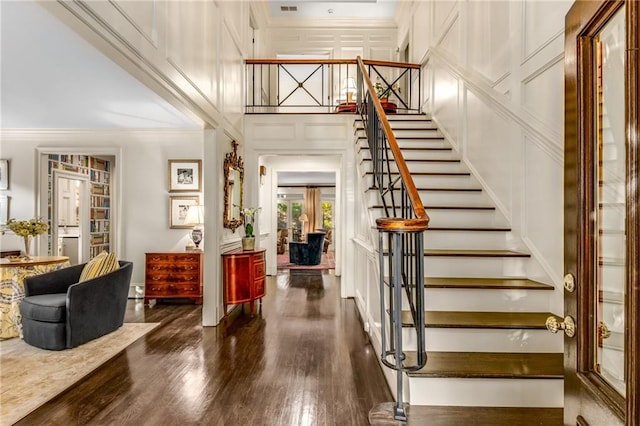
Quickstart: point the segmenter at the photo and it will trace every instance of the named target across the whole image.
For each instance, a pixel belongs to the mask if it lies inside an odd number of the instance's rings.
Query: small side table
[[[25,278],[49,272],[66,267],[70,266],[69,257],[65,256],[33,256],[25,259],[13,260],[9,258],[4,258],[0,259],[0,291],[1,295],[0,300],[0,339],[7,339],[15,337],[22,336],[22,330],[21,315],[19,309],[20,301],[25,297],[24,284]]]
[[[256,299],[260,299],[260,304],[262,304],[262,299],[266,293],[266,288],[265,283],[266,279],[265,248],[258,248],[254,250],[244,250],[238,249],[222,254],[223,260],[224,302],[224,314],[227,315],[227,307],[231,304],[238,304],[249,302],[251,315],[253,315],[254,303]]]

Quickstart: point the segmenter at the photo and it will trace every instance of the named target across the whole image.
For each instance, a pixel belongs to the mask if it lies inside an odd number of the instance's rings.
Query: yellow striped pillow
[[[116,270],[119,268],[119,264],[115,255],[115,253],[108,253],[104,251],[89,261],[82,270],[79,281],[80,282],[95,278],[99,276],[107,274]]]

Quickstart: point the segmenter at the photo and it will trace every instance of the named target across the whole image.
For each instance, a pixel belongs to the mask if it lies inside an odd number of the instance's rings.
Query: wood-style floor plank
[[[274,425],[367,425],[369,409],[380,403],[393,400],[374,351],[367,340],[353,299],[340,299],[339,278],[320,271],[297,271],[269,278],[262,311],[253,316],[240,314],[226,327],[201,327],[201,307],[189,304],[157,304],[151,309],[131,300],[126,322],[162,322],[160,326],[130,346],[73,387],[42,406],[18,423],[22,425]]]

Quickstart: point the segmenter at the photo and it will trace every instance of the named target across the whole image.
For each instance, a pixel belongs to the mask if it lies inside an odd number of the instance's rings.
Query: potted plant
[[[381,102],[388,102],[388,98],[390,93],[391,93],[391,87],[387,86],[387,87],[383,86],[379,78],[376,81],[375,85],[375,89],[377,97],[379,98]]]
[[[397,106],[395,103],[389,102],[389,96],[394,92],[399,93],[401,88],[396,84],[392,86],[384,85],[380,82],[380,78],[378,77],[374,86],[376,94],[380,101],[385,112],[392,113],[396,113]]]
[[[242,238],[242,246],[243,250],[255,250],[255,237],[253,233],[254,229],[254,225],[257,213],[262,209],[259,207],[243,208],[244,226],[245,234]]]
[[[7,222],[7,228],[17,235],[23,237],[25,248],[25,257],[29,258],[30,254],[31,238],[44,233],[48,230],[49,227],[47,223],[41,219],[36,217],[29,220],[23,220],[19,221],[12,218]]]

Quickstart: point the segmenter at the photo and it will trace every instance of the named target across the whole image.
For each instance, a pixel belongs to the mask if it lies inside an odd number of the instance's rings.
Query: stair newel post
[[[389,254],[393,268],[393,272],[390,276],[391,285],[393,289],[394,298],[391,313],[391,320],[395,335],[394,355],[395,363],[397,392],[396,403],[394,410],[394,419],[402,421],[407,420],[403,396],[403,380],[404,374],[403,363],[405,356],[403,352],[402,331],[402,292],[403,288],[402,277],[402,262],[404,257],[403,234],[391,232],[389,234],[390,243]]]
[[[383,249],[384,233],[378,230],[379,263],[380,267],[379,279],[380,299],[381,329],[381,359],[386,359],[387,353],[387,338],[386,315],[387,315],[384,296],[387,290],[385,285],[384,262],[385,262]]]
[[[424,269],[424,232],[416,232],[414,235],[415,247],[414,245],[415,273],[413,278],[415,286],[415,318],[417,337],[417,355],[418,353],[417,365],[422,366],[426,365],[426,350],[425,327],[425,288],[423,278],[425,276]]]

